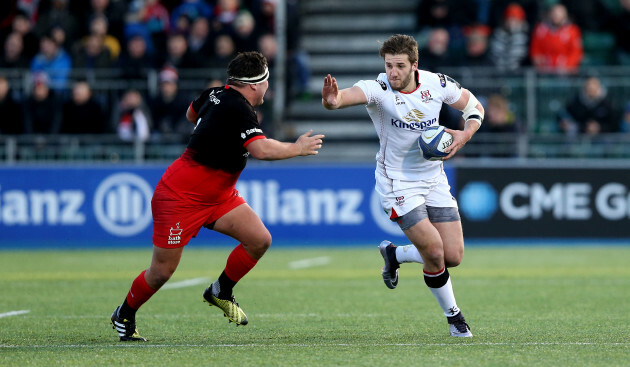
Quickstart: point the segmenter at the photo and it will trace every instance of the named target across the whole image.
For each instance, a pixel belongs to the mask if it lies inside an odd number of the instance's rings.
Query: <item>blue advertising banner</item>
[[[166,167],[162,166],[56,166],[32,167],[0,167],[0,248],[77,247],[151,246],[152,222],[150,202],[154,188]],[[374,190],[374,165],[318,165],[300,166],[272,164],[250,164],[243,173],[237,185],[239,191],[268,227],[276,245],[321,245],[378,243],[382,240],[405,241],[402,232],[395,223],[391,223],[381,208]],[[235,240],[202,228],[198,238],[191,240],[191,245],[230,244]],[[447,169],[447,175],[452,175],[452,170]]]

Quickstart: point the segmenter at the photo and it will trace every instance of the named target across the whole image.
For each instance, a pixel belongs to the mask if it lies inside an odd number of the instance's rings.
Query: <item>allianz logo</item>
[[[54,190],[50,189],[34,190],[20,190],[16,189],[4,190],[0,187],[0,225],[7,226],[79,226],[86,225],[86,191],[74,189]],[[149,184],[140,176],[129,173],[116,173],[105,178],[96,189],[93,200],[92,205],[97,222],[108,232],[114,235],[123,237],[137,234],[145,230],[152,220],[150,202],[153,190]]]
[[[282,189],[279,182],[275,180],[242,180],[237,183],[236,188],[252,208],[266,224],[298,225],[319,224],[359,225],[364,222],[366,216],[359,210],[365,196],[361,189]]]
[[[20,225],[81,225],[85,223],[85,215],[80,211],[85,199],[85,193],[80,190],[62,190],[58,191],[50,190],[19,190],[15,189],[5,190],[0,186],[0,223],[7,226]]]
[[[94,195],[93,206],[95,216],[100,225],[108,232],[114,235],[123,237],[136,235],[144,230],[152,222],[151,205],[151,200],[153,193],[152,187],[140,176],[130,173],[117,173],[108,177],[99,184]]]

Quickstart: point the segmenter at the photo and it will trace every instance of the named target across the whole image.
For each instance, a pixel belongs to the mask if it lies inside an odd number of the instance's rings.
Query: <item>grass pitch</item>
[[[452,338],[438,304],[424,284],[417,264],[404,264],[398,289],[387,290],[380,277],[381,258],[374,244],[359,248],[286,249],[273,247],[250,274],[237,285],[234,295],[250,319],[247,326],[230,325],[219,310],[202,302],[202,290],[222,271],[230,248],[187,248],[175,277],[138,311],[137,320],[140,333],[150,340],[146,343],[121,343],[108,321],[112,310],[123,300],[134,277],[150,263],[151,250],[0,252],[0,366],[122,366],[436,366],[627,366],[630,354],[630,265],[630,247],[468,247],[462,266],[450,270],[457,300],[475,334],[474,338]]]

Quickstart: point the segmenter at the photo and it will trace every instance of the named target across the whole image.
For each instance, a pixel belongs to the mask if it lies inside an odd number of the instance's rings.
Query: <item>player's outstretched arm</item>
[[[194,124],[196,124],[197,120],[197,113],[195,113],[193,109],[189,106],[186,112],[186,117],[188,121]]]
[[[338,84],[335,78],[328,74],[324,79],[324,84],[322,90],[322,104],[326,109],[331,110],[367,103],[367,98],[361,89],[356,86],[349,88],[339,90]]]
[[[312,129],[310,131],[300,136],[295,143],[289,143],[283,142],[273,139],[259,139],[254,141],[247,145],[247,149],[254,158],[261,160],[279,160],[291,158],[298,156],[314,155],[318,154],[318,150],[322,147],[324,135],[320,134],[312,135]]]
[[[450,148],[450,153],[441,160],[447,160],[454,156],[456,152],[462,148],[472,137],[480,127],[485,113],[483,106],[469,90],[463,88],[462,95],[458,101],[450,105],[452,107],[462,111],[463,117],[465,121],[464,131],[460,130],[444,129],[453,136],[453,142]]]

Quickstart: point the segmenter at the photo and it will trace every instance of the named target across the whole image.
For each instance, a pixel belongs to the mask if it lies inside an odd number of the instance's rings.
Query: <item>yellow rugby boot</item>
[[[238,325],[245,325],[248,323],[248,319],[246,315],[235,300],[234,296],[232,296],[228,299],[223,299],[219,298],[212,293],[212,286],[205,289],[203,295],[204,301],[210,304],[218,307],[223,311],[225,316],[229,319],[230,322],[234,322]]]

